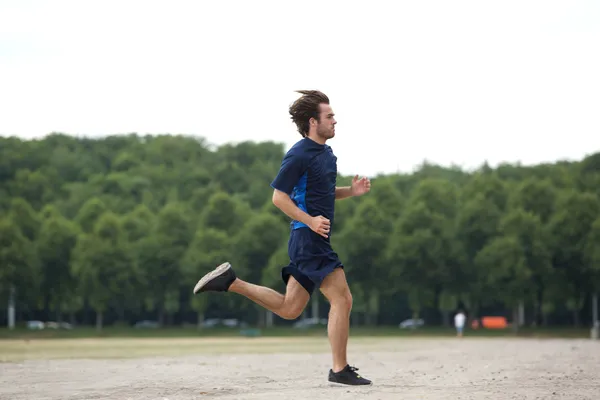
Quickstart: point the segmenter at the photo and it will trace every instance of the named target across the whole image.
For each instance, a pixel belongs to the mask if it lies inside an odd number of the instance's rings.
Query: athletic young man
[[[282,278],[287,286],[285,295],[268,288],[243,281],[237,277],[230,263],[226,262],[201,278],[194,288],[194,294],[208,291],[233,292],[244,296],[285,319],[297,319],[306,306],[315,288],[319,288],[330,303],[328,326],[328,336],[332,351],[333,365],[329,372],[328,380],[334,383],[352,385],[371,385],[371,381],[360,376],[347,362],[347,346],[352,298],[346,279],[342,263],[330,245],[331,230],[334,224],[334,210],[335,200],[362,195],[370,191],[370,179],[355,177],[349,187],[336,187],[337,169],[337,158],[325,141],[334,137],[336,121],[327,96],[318,91],[299,91],[303,95],[293,103],[289,110],[292,119],[303,138],[288,151],[283,160],[278,174],[271,184],[274,191],[272,200],[275,206],[292,219],[288,250],[291,263],[282,269]]]

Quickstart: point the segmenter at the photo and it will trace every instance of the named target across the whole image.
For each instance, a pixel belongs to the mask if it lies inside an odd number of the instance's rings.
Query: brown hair
[[[319,104],[324,103],[329,105],[329,98],[322,92],[314,90],[302,90],[296,92],[303,95],[290,106],[289,111],[292,120],[297,125],[298,131],[304,138],[308,135],[310,118],[314,118],[319,122]]]

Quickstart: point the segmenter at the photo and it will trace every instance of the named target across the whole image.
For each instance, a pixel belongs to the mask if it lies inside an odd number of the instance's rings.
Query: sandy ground
[[[172,357],[141,357],[122,359],[42,359],[0,363],[0,399],[23,400],[44,400],[107,399],[122,400],[245,399],[276,400],[287,399],[382,399],[596,399],[600,398],[600,341],[580,340],[492,339],[418,339],[410,338],[350,342],[350,363],[358,367],[360,372],[375,382],[372,387],[330,387],[326,379],[331,360],[324,339],[304,351],[296,345],[292,351],[269,354],[263,351],[252,354],[253,343],[268,344],[260,339],[248,339],[245,350],[227,354],[194,354]]]

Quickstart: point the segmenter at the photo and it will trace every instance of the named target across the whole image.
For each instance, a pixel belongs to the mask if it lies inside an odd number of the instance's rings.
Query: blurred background
[[[470,1],[413,3],[308,1],[299,6],[281,2],[145,2],[2,1],[0,11],[0,324],[13,329],[64,329],[122,327],[256,328],[325,326],[329,304],[319,293],[297,321],[284,321],[238,295],[192,295],[192,287],[202,275],[228,260],[241,278],[284,291],[280,271],[287,263],[288,220],[271,202],[271,183],[288,148],[300,138],[286,111],[299,89],[319,89],[328,94],[338,120],[337,135],[330,143],[338,158],[339,185],[348,185],[354,173],[371,177],[373,191],[364,197],[338,201],[332,243],[344,262],[354,299],[351,321],[354,326],[402,328],[451,327],[456,311],[463,310],[474,328],[486,316],[503,317],[512,329],[559,326],[588,328],[597,318],[597,294],[600,290],[600,56],[600,5],[593,1],[483,3]]]

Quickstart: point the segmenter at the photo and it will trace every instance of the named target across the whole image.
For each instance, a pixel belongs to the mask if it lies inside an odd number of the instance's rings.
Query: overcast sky
[[[300,138],[289,118],[288,109],[297,89],[319,89],[329,95],[338,120],[335,139],[329,142],[337,156],[341,173],[371,175],[381,172],[410,171],[425,160],[444,165],[456,164],[469,169],[484,163],[521,162],[525,164],[581,158],[600,149],[600,1],[505,1],[257,1],[121,1],[0,0],[0,136],[14,135],[25,138],[41,137],[53,131],[88,136],[129,133],[179,133],[204,136],[214,144],[247,140],[276,140],[290,146]]]

